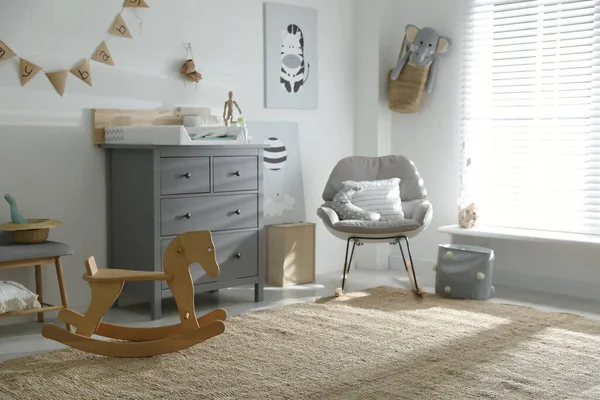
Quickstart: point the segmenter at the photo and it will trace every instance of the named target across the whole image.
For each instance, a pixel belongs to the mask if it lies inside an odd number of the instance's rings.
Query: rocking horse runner
[[[164,254],[164,272],[154,272],[107,269],[98,270],[93,256],[86,261],[87,273],[83,275],[83,279],[89,282],[91,290],[91,302],[86,314],[82,315],[70,310],[62,310],[59,314],[59,320],[77,327],[74,333],[52,324],[45,325],[42,330],[43,336],[77,349],[99,355],[119,357],[149,357],[179,351],[200,343],[224,332],[227,315],[226,310],[218,309],[196,320],[194,298],[194,285],[189,269],[190,264],[198,262],[211,278],[219,275],[219,266],[216,260],[215,248],[210,231],[198,231],[181,234],[172,240]],[[175,299],[182,323],[176,325],[152,328],[135,328],[108,324],[100,322],[121,293],[124,283],[130,281],[166,281]],[[127,342],[118,342],[92,339],[93,334],[113,339],[125,340]]]

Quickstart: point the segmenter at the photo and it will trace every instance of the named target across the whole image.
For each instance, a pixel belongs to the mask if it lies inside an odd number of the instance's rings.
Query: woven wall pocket
[[[431,63],[424,67],[416,66],[409,60],[398,79],[394,81],[391,78],[392,68],[388,75],[388,100],[390,110],[400,113],[414,113],[419,111],[424,97],[426,84],[428,79]],[[404,42],[402,48],[399,59],[402,57],[404,51],[409,51]]]

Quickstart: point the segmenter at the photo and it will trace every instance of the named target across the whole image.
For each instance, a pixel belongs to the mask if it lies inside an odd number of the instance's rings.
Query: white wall
[[[423,177],[434,207],[434,219],[430,229],[412,241],[414,253],[421,276],[433,278],[430,267],[436,262],[438,244],[451,242],[478,245],[493,248],[496,254],[494,280],[495,284],[583,297],[600,298],[600,270],[598,266],[600,251],[597,246],[587,245],[563,244],[491,239],[452,238],[437,232],[439,226],[457,224],[457,202],[459,195],[460,173],[460,123],[461,116],[460,101],[461,91],[460,87],[461,73],[463,2],[458,0],[404,0],[394,2],[395,42],[396,57],[404,34],[404,26],[409,23],[422,27],[429,26],[452,39],[452,49],[448,56],[441,58],[439,78],[434,93],[426,99],[420,112],[406,115],[394,114],[392,118],[392,152],[408,155],[416,163]],[[393,254],[392,265],[400,267],[400,261]]]
[[[455,223],[459,192],[460,174],[460,72],[462,21],[462,2],[458,0],[405,0],[395,2],[394,14],[395,18],[393,55],[395,64],[401,48],[405,26],[411,24],[421,27],[431,27],[452,40],[452,48],[450,53],[440,59],[438,80],[433,94],[426,98],[420,111],[413,114],[403,114],[393,113],[392,122],[392,152],[405,155],[415,162],[425,182],[434,210],[434,217],[431,227],[411,242],[414,257],[426,265],[433,265],[439,243],[447,242],[448,238],[437,233],[437,227]]]
[[[228,91],[232,89],[246,117],[251,120],[290,120],[299,122],[307,219],[316,223],[315,211],[321,203],[320,196],[331,169],[340,158],[353,154],[354,114],[354,47],[353,42],[354,0],[324,0],[284,1],[288,3],[316,7],[319,11],[320,107],[317,111],[269,110],[263,108],[263,2],[259,0],[185,0],[169,1],[147,0],[150,8],[137,11],[143,22],[143,35],[139,34],[138,19],[128,10],[123,14],[135,38],[131,40],[111,38],[108,44],[117,66],[112,67],[92,62],[93,88],[69,75],[65,97],[60,99],[42,72],[22,89],[19,83],[17,58],[0,63],[0,191],[12,193],[18,200],[23,213],[30,217],[50,217],[63,221],[65,225],[52,232],[51,238],[70,244],[76,250],[76,256],[64,258],[68,291],[72,305],[81,306],[88,303],[88,287],[81,279],[84,258],[93,254],[103,266],[106,259],[106,200],[103,151],[92,146],[90,108],[129,108],[152,109],[189,105],[214,107],[216,112],[221,110]],[[82,58],[90,56],[106,33],[122,4],[122,0],[87,1],[65,0],[58,2],[29,0],[0,4],[0,38],[18,54],[50,71],[71,68]],[[327,234],[319,222],[317,233],[317,273],[339,269],[344,244]],[[205,75],[197,89],[190,83],[185,88],[178,72],[185,55],[186,42],[192,42],[197,68]],[[0,271],[0,279],[16,279],[32,286],[32,270]],[[44,273],[46,300],[58,302],[54,273],[49,269]],[[0,220],[8,219],[8,206],[0,206]]]
[[[355,111],[354,117],[355,127],[355,134],[354,141],[357,155],[364,156],[377,156],[378,145],[378,101],[379,91],[377,86],[378,76],[379,47],[377,45],[380,40],[380,19],[379,0],[357,0],[356,5],[356,30],[354,34],[354,41],[356,45],[355,58],[355,93]]]
[[[356,67],[355,88],[355,156],[377,157],[390,154],[391,146],[391,112],[387,105],[387,93],[385,89],[389,68],[389,48],[393,41],[390,34],[393,24],[392,12],[394,0],[357,0],[356,5],[356,15],[359,16],[356,21],[355,41],[356,45],[355,58]],[[371,270],[380,270],[388,268],[388,262],[389,250],[387,246],[376,245],[362,247],[356,254],[354,264],[357,268]]]

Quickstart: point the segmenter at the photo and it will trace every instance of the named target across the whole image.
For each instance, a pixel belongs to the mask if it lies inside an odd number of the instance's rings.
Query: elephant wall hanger
[[[427,27],[421,29],[413,25],[407,25],[405,31],[405,38],[397,65],[390,74],[390,108],[395,111],[405,113],[418,111],[422,101],[424,92],[431,94],[434,89],[438,73],[438,57],[447,53],[451,45],[450,39],[439,35],[438,31]]]

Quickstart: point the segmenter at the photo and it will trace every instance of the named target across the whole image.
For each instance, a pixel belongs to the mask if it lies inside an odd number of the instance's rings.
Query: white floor
[[[310,301],[318,297],[331,296],[340,285],[339,274],[320,275],[315,284],[284,288],[266,288],[265,301],[260,303],[254,303],[253,287],[244,287],[222,290],[218,293],[197,295],[197,314],[205,313],[217,308],[223,308],[233,315],[305,301]],[[573,313],[600,320],[600,301],[568,297],[545,293],[497,287],[493,302],[513,304],[535,307],[547,311]],[[40,334],[41,324],[32,321],[13,325],[0,326],[0,361],[63,348],[60,344],[44,338]],[[122,309],[112,309],[105,319],[108,322],[140,327],[166,325],[177,323],[179,319],[174,302],[166,299],[163,305],[164,318],[158,321],[149,321],[149,306],[136,305]],[[404,271],[391,271],[377,272],[352,270],[347,289],[353,291],[385,285],[409,288]],[[47,313],[46,322],[58,323],[54,317],[56,313]],[[434,293],[434,288],[425,286],[428,293]]]

